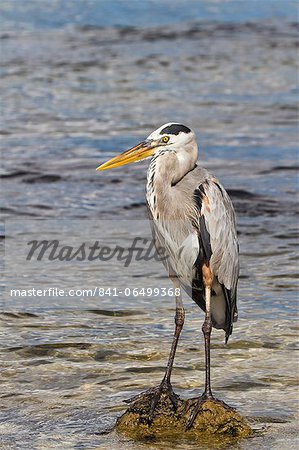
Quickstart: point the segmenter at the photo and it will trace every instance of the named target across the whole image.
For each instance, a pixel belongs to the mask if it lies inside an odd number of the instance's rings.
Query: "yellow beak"
[[[117,167],[134,162],[141,160],[153,155],[154,151],[154,147],[152,146],[150,141],[144,141],[130,149],[104,163],[96,168],[96,170],[105,170]]]

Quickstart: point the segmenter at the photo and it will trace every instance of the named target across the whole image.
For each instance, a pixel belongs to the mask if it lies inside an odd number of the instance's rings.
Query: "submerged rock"
[[[186,427],[191,414],[196,403],[196,400],[185,400],[178,398],[177,408],[174,407],[168,395],[163,393],[159,402],[156,408],[152,423],[148,424],[148,414],[150,407],[152,397],[152,393],[144,393],[139,396],[130,406],[127,410],[118,420],[116,424],[116,430],[129,438],[136,440],[146,440],[165,439],[174,441],[180,439],[188,439],[199,440],[208,444],[217,441],[233,441],[239,438],[244,438],[252,435],[252,429],[244,418],[235,410],[225,405],[212,400],[207,400],[203,402],[199,411],[191,428],[186,431]]]

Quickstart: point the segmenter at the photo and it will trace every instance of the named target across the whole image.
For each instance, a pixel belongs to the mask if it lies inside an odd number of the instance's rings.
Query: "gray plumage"
[[[227,340],[232,331],[233,322],[237,320],[236,292],[239,272],[238,249],[234,210],[229,196],[216,178],[205,169],[196,165],[197,155],[197,147],[194,134],[187,133],[188,145],[184,142],[183,150],[178,147],[168,150],[163,148],[155,154],[151,161],[148,171],[147,182],[147,201],[151,217],[152,231],[158,248],[163,248],[167,257],[165,264],[170,274],[178,278],[183,288],[194,301],[205,311],[205,293],[202,282],[201,267],[204,262],[208,262],[213,274],[211,306],[211,315],[213,326],[225,330]],[[152,139],[156,136],[150,135],[148,139]]]

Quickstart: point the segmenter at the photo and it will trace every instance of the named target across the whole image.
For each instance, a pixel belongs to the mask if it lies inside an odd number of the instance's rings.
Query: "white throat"
[[[152,214],[155,219],[159,218],[158,207],[158,203],[161,208],[161,202],[167,208],[167,198],[170,194],[170,190],[189,172],[195,168],[198,154],[198,148],[195,141],[191,141],[184,149],[175,150],[175,148],[171,149],[162,149],[155,154],[152,159],[147,174],[147,189],[146,196],[148,204]]]

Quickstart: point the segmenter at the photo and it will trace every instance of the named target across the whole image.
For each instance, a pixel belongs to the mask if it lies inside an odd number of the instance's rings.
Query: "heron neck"
[[[173,187],[190,171],[193,170],[196,164],[197,156],[197,147],[195,152],[180,152],[180,154],[174,151],[166,151],[156,155],[152,158],[147,175],[147,201],[154,216],[159,215],[159,212],[164,208],[171,207],[172,202],[177,200],[174,197]]]

